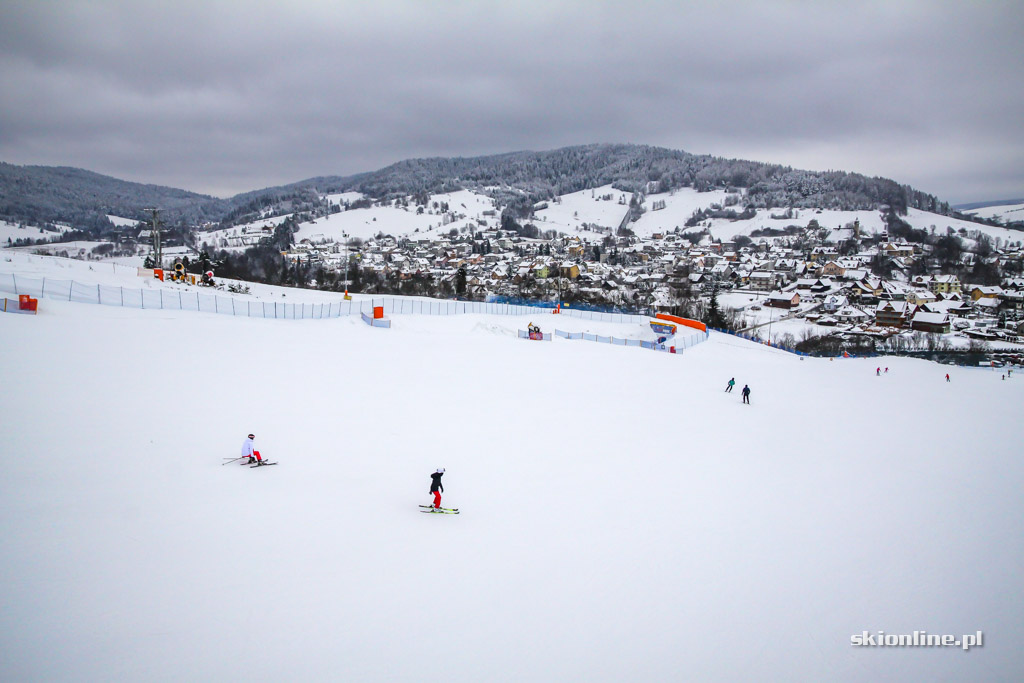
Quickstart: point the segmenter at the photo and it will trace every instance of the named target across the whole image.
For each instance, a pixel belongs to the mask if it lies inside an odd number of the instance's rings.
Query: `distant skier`
[[[731,378],[728,383],[725,392],[730,394],[735,384],[735,379]]]
[[[879,367],[877,368],[876,369],[876,376],[880,376],[881,374],[881,368]]]
[[[431,476],[432,482],[430,490],[434,497],[434,508],[440,508],[441,498],[441,494],[443,491],[443,486],[441,482],[441,479],[445,471],[445,468],[439,468]]]
[[[750,403],[749,399],[750,393],[750,389],[748,385],[745,385],[742,391],[742,397],[743,403],[748,404]]]
[[[259,451],[254,450],[254,434],[250,433],[242,444],[241,451],[241,457],[248,457],[248,463],[251,464],[258,463],[262,461]]]
[[[888,374],[889,370],[889,369],[887,366],[884,371],[884,374]]]
[[[947,373],[945,376],[946,382],[950,382],[950,375]]]

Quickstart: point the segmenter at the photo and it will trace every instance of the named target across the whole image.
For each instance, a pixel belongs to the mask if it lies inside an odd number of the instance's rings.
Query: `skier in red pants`
[[[445,472],[444,468],[439,468],[431,475],[432,483],[430,489],[430,493],[434,494],[434,508],[440,508],[441,494],[443,491],[443,486],[441,482],[441,478]]]
[[[254,450],[254,435],[250,433],[247,438],[243,443],[241,449],[241,457],[248,457],[248,463],[258,463],[262,461],[262,459],[258,451]]]

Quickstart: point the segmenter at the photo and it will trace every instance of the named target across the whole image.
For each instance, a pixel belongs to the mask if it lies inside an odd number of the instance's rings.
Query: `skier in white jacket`
[[[242,444],[241,451],[241,457],[248,457],[248,464],[257,463],[262,461],[259,451],[254,450],[254,435],[250,433]]]

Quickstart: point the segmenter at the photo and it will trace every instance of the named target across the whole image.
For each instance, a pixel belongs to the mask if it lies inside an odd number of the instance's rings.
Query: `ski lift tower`
[[[162,268],[162,251],[160,239],[160,226],[163,222],[159,220],[158,214],[160,210],[159,208],[146,209],[151,215],[153,247],[155,263],[154,266],[157,268]]]

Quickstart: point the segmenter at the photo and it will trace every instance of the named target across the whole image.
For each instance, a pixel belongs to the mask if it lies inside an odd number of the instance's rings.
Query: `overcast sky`
[[[816,170],[836,169],[886,176],[955,202],[1024,197],[1024,2],[1004,2],[656,2],[470,1],[201,2],[0,0],[0,160],[18,164],[71,165],[134,181],[167,185],[222,196],[322,175],[367,172],[411,157],[476,155],[600,142],[643,143],[720,156],[770,161]]]

